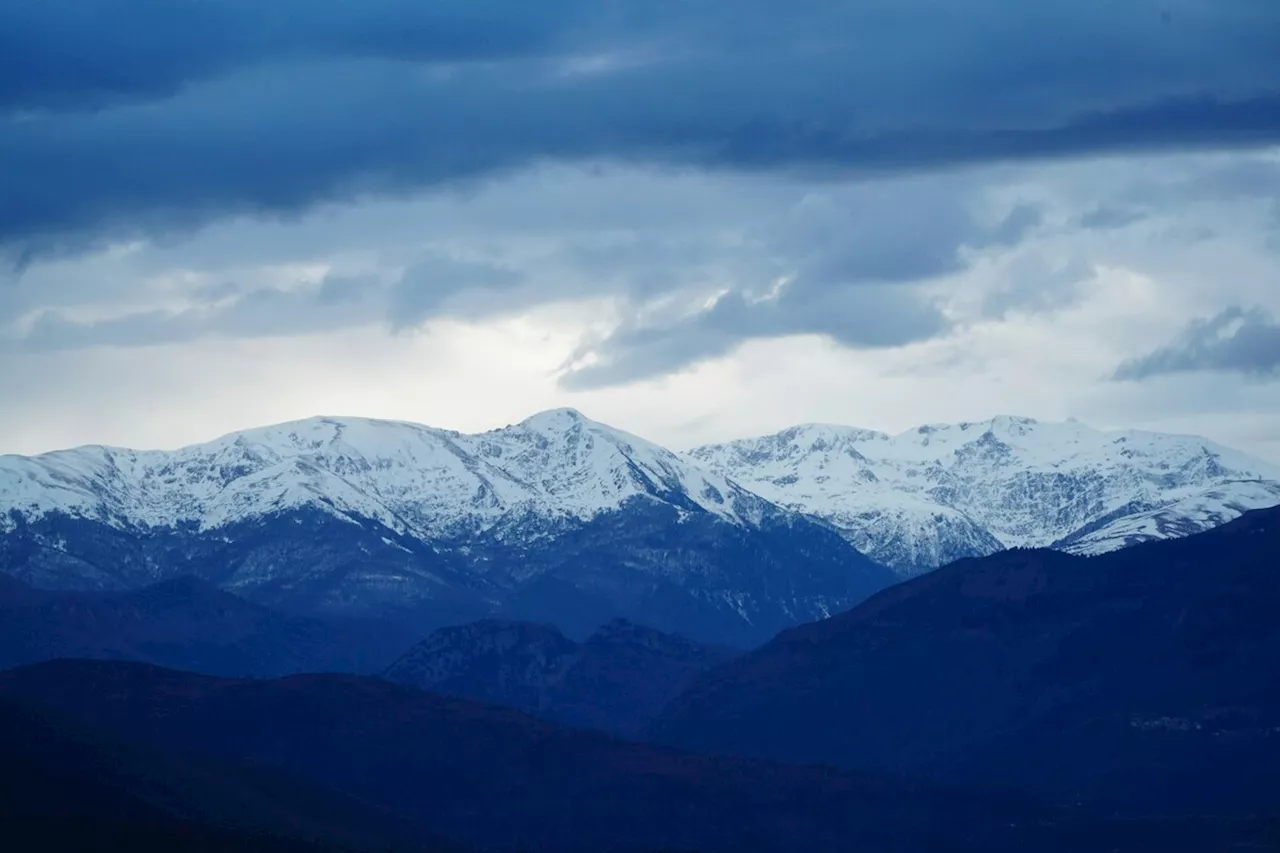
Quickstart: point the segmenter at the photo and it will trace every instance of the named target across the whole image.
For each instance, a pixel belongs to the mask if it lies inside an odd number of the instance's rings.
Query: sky
[[[477,432],[563,405],[677,449],[817,421],[887,430],[1013,414],[1096,426],[1199,433],[1280,463],[1280,50],[1280,6],[1273,0],[1078,0],[1067,5],[1001,0],[342,0],[6,0],[0,21],[0,452],[31,453],[86,443],[169,448],[257,425],[320,414],[394,418]]]

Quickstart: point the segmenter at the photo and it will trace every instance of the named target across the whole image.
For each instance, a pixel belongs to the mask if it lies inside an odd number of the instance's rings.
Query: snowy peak
[[[1233,518],[1244,510],[1266,506],[1280,488],[1280,468],[1197,437],[1130,431],[1105,433],[1076,421],[1050,423],[1004,414],[983,422],[924,425],[893,436],[851,427],[811,424],[794,427],[773,435],[696,448],[686,457],[739,483],[775,503],[824,518],[842,530],[854,547],[908,575],[965,556],[983,555],[1003,547],[1056,545],[1081,553],[1097,553],[1137,541],[1193,532]]]
[[[0,511],[39,515],[52,512],[104,520],[121,527],[154,527],[196,522],[204,530],[301,507],[313,507],[335,515],[373,519],[396,531],[426,537],[490,530],[513,518],[587,519],[637,498],[674,504],[683,511],[707,512],[737,524],[756,524],[770,508],[761,499],[651,443],[590,420],[572,409],[540,413],[516,425],[474,436],[402,422],[351,418],[319,417],[244,431],[170,452],[87,447],[30,457],[0,456]]]
[[[13,529],[18,519],[63,514],[129,531],[190,526],[205,532],[306,508],[356,525],[370,519],[400,537],[465,550],[479,538],[513,545],[547,537],[632,505],[664,507],[683,523],[692,516],[754,529],[800,513],[817,516],[836,528],[853,548],[905,574],[1013,546],[1047,546],[1090,555],[1152,538],[1180,536],[1228,521],[1244,511],[1280,503],[1280,468],[1200,438],[1135,431],[1103,432],[1076,421],[1053,423],[1004,414],[981,422],[923,425],[896,435],[832,424],[802,424],[771,435],[698,448],[681,455],[568,409],[554,409],[485,433],[467,434],[404,422],[321,416],[244,431],[169,452],[90,446],[32,457],[0,456],[0,532]]]
[[[891,438],[887,433],[838,425],[812,423],[796,426],[771,437],[778,440],[780,444],[808,446],[813,449],[822,449],[829,446],[845,446],[868,442],[886,441]]]
[[[892,580],[887,571],[856,552],[827,526],[780,507],[652,443],[567,410],[556,410],[476,436],[401,422],[325,416],[254,429],[168,452],[89,447],[30,457],[0,457],[0,571],[52,588],[126,589],[180,572],[194,573],[258,602],[294,610],[402,619],[416,630],[490,614],[582,627],[622,616],[713,642],[753,644],[788,626],[849,606]]]
[[[1035,419],[1023,416],[1009,415],[997,415],[988,421],[976,423],[962,423],[958,426],[962,431],[979,426],[984,428],[984,432],[989,432],[1000,435],[1008,435],[1025,436],[1042,424]],[[949,425],[940,425],[944,429]]]
[[[589,424],[595,427],[602,427],[609,429],[602,424],[589,420],[579,410],[569,407],[564,407],[542,411],[522,420],[519,425],[531,431],[557,433],[566,431],[574,427]]]
[[[574,409],[556,409],[532,416],[519,424],[466,438],[476,453],[514,476],[524,478],[539,491],[588,510],[594,506],[615,507],[636,496],[665,501],[692,511],[705,511],[737,523],[758,524],[767,507],[765,502],[722,477],[702,470],[671,451],[626,432],[589,419]]]

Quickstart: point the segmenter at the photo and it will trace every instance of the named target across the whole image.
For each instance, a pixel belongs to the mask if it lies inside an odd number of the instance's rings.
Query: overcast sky
[[[1280,49],[1280,5],[1273,0],[1082,0],[1056,4],[1009,0],[278,0],[6,0],[0,21],[0,452],[34,452],[88,442],[167,448],[255,425],[324,413],[388,417],[479,431],[562,405],[677,448],[819,420],[886,430],[1007,414],[1202,434],[1280,462]]]

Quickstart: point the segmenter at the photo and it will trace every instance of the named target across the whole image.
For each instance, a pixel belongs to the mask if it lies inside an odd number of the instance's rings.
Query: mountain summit
[[[619,615],[709,641],[744,644],[762,641],[782,627],[841,610],[892,581],[891,573],[867,560],[824,524],[784,508],[647,441],[563,409],[537,414],[516,425],[472,435],[400,422],[324,417],[250,430],[170,452],[87,447],[30,457],[0,456],[0,570],[38,586],[81,589],[135,588],[180,573],[197,575],[241,595],[288,610],[368,614],[398,611],[418,629],[494,615],[549,621],[580,635]]]
[[[170,526],[189,523],[208,530],[277,511],[306,506],[340,517],[373,519],[400,533],[432,537],[457,531],[478,532],[500,529],[529,512],[550,519],[588,518],[642,496],[738,522],[758,522],[767,503],[717,475],[707,474],[663,448],[588,419],[571,409],[544,412],[511,426],[472,436],[408,423],[352,418],[320,417],[240,432],[170,452],[92,446],[29,457],[0,456],[0,499],[5,507],[34,515],[57,511],[95,517],[114,525]]]
[[[839,528],[858,550],[908,576],[964,557],[985,555],[1009,547],[1052,547],[1083,555],[1102,553],[1142,541],[1188,535],[1222,524],[1249,510],[1280,504],[1280,468],[1201,438],[1136,431],[1102,432],[1075,421],[1048,423],[1022,417],[1002,416],[983,422],[923,426],[895,435],[843,426],[813,424],[797,426],[772,435],[700,447],[685,454],[687,460],[719,473],[779,504],[820,517]]]

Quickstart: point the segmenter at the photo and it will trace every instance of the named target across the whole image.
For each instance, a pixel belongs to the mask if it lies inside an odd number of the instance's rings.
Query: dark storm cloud
[[[1124,362],[1116,371],[1114,378],[1120,380],[1139,380],[1158,375],[1199,371],[1232,372],[1261,377],[1274,377],[1280,374],[1280,325],[1264,309],[1232,307],[1213,317],[1194,321],[1173,341],[1144,356]]]
[[[582,0],[542,0],[536,4],[477,0],[153,0],[76,0],[64,4],[45,0],[7,0],[0,8],[0,109],[69,109],[172,94],[186,85],[240,67],[288,59],[381,57],[421,61],[492,60],[545,53],[566,39],[585,4]]]
[[[460,0],[281,0],[97,0],[74,3],[11,0],[0,11],[0,241],[16,256],[80,247],[90,239],[183,229],[231,214],[289,214],[323,202],[414,191],[550,160],[612,159],[740,170],[792,169],[871,174],[997,160],[1123,150],[1264,143],[1280,136],[1280,7],[1270,0],[1080,0],[1066,5],[1018,0],[903,0],[893,3],[850,3],[833,0],[615,0],[611,2]]]

